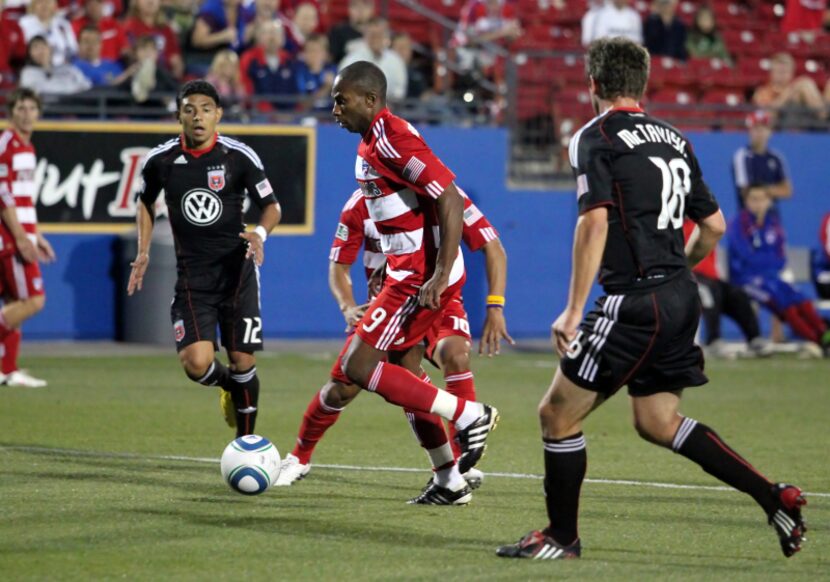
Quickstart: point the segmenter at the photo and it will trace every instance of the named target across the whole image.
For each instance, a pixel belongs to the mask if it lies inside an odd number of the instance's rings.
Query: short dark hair
[[[90,24],[85,24],[78,32],[78,40],[84,32],[92,32],[100,35],[101,33],[100,29],[96,25]]]
[[[18,87],[9,94],[6,101],[8,112],[11,113],[16,105],[18,103],[25,100],[31,100],[36,103],[39,111],[42,111],[42,102],[38,94],[33,89],[26,87]]]
[[[358,61],[343,68],[338,74],[342,83],[345,83],[347,86],[361,90],[364,94],[370,92],[375,92],[383,103],[386,101],[387,81],[383,72],[379,67],[368,61]]]
[[[206,96],[212,99],[215,103],[217,107],[222,107],[221,102],[217,91],[211,83],[202,79],[188,81],[182,86],[177,95],[176,100],[176,108],[179,110],[184,99],[189,96],[197,94]]]
[[[630,40],[622,37],[598,39],[590,44],[586,57],[586,74],[595,81],[597,97],[608,101],[621,97],[630,97],[638,100],[642,97],[649,77],[650,59],[648,52],[644,48]]]

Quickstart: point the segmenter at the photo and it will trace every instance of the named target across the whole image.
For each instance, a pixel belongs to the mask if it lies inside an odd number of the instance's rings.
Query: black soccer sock
[[[701,466],[704,471],[736,489],[752,496],[768,515],[777,508],[771,492],[772,483],[725,443],[721,439],[711,428],[690,418],[684,418],[672,443],[672,450],[686,457]]]
[[[587,467],[586,442],[582,432],[562,439],[544,439],[545,477],[544,484],[547,512],[551,524],[544,532],[562,545],[569,545],[578,538],[578,509],[581,486],[585,476]]]
[[[226,389],[230,382],[230,370],[218,360],[214,360],[209,367],[206,373],[202,376],[198,378],[188,375],[192,380],[206,386],[219,386]]]
[[[237,437],[253,434],[257,415],[258,398],[260,389],[260,384],[255,366],[246,371],[235,371],[230,374],[230,382],[229,386],[236,412]]]

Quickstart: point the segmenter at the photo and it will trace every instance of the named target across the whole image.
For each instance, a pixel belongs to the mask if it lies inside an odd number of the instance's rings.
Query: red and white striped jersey
[[[383,109],[377,116],[359,144],[355,170],[356,178],[363,194],[368,212],[378,231],[382,252],[387,258],[387,284],[393,281],[419,286],[431,277],[435,268],[440,237],[436,200],[456,177],[434,154],[414,128],[404,120]],[[463,255],[459,251],[449,277],[449,285],[454,284],[464,277]]]
[[[375,269],[384,264],[385,258],[381,249],[380,236],[374,223],[369,216],[362,192],[359,188],[351,196],[342,209],[329,257],[331,261],[342,264],[351,265],[356,261],[361,248],[363,248],[363,263],[367,279],[371,276]]]
[[[6,129],[0,136],[0,209],[16,205],[18,221],[34,244],[37,222],[36,211],[33,198],[36,192],[35,176],[36,162],[35,150],[31,143],[26,143],[11,129]],[[4,223],[0,223],[0,253],[4,254],[17,251],[14,238]]]
[[[342,264],[351,265],[355,262],[362,246],[363,250],[363,262],[367,280],[376,269],[384,263],[385,258],[381,250],[380,236],[374,223],[370,218],[362,192],[359,188],[351,196],[342,209],[329,257],[331,261]],[[489,242],[498,238],[498,232],[460,187],[459,191],[464,198],[464,221],[462,235],[462,240],[471,251],[477,251]]]

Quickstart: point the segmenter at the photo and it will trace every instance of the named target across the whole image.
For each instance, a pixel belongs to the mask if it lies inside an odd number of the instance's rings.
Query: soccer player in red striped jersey
[[[381,249],[380,235],[371,219],[361,190],[356,190],[343,207],[330,253],[330,287],[344,316],[349,332],[359,322],[368,305],[356,305],[349,272],[363,249],[363,264],[372,300],[373,275],[387,263]],[[489,295],[487,314],[479,353],[498,354],[501,339],[514,343],[508,334],[503,311],[503,300],[506,284],[506,255],[496,230],[466,194],[459,188],[465,203],[462,239],[471,251],[481,251],[485,256]],[[313,451],[326,432],[338,419],[341,411],[361,392],[342,372],[338,358],[331,372],[330,379],[313,397],[306,410],[294,450],[284,459],[277,485],[287,486],[308,474]],[[450,302],[441,321],[427,336],[428,357],[442,369],[448,392],[468,399],[475,399],[474,379],[470,367],[471,336],[462,298],[457,297]],[[420,445],[426,450],[435,472],[451,451],[456,460],[460,455],[457,443],[447,436],[440,421],[431,416],[424,418],[407,414]],[[481,485],[483,473],[460,463],[459,471],[473,490]],[[349,336],[339,356],[346,353],[352,340]],[[454,427],[450,424],[450,437],[454,437]]]
[[[20,327],[22,323],[42,310],[45,303],[43,283],[38,261],[53,262],[56,255],[49,242],[39,233],[37,219],[33,198],[36,192],[35,176],[36,158],[31,137],[41,109],[40,99],[32,89],[21,88],[12,92],[8,99],[9,127],[0,136],[0,208],[3,212],[0,227],[0,286],[5,304],[0,312],[0,341],[2,345],[2,373],[0,379],[6,385],[36,388],[46,386],[46,381],[31,376],[27,371],[18,369],[17,360],[21,338]]]
[[[422,340],[441,319],[449,303],[459,294],[465,278],[463,259],[459,249],[463,222],[463,200],[454,183],[455,175],[439,160],[412,126],[386,108],[386,78],[378,67],[364,60],[341,69],[332,88],[333,115],[342,128],[361,136],[354,170],[370,216],[377,227],[382,249],[387,258],[386,280],[380,293],[358,324],[349,349],[342,359],[342,371],[352,382],[415,414],[439,416],[454,423],[458,431],[456,438],[470,466],[474,466],[483,454],[488,436],[498,421],[498,411],[493,407],[455,396],[418,378],[423,351]],[[420,503],[463,504],[471,498],[471,490],[460,474],[452,456],[448,454],[445,465],[448,472],[438,472]]]

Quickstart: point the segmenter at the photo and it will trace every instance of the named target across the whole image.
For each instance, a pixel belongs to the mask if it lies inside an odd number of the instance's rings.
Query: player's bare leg
[[[370,391],[376,392],[389,402],[415,412],[437,415],[454,423],[459,432],[458,438],[463,452],[470,451],[476,461],[483,454],[487,435],[492,431],[497,421],[497,411],[478,402],[460,399],[445,391],[441,390],[422,380],[408,370],[395,364],[382,362],[385,352],[378,350],[363,341],[356,335],[343,359],[343,371],[353,382]]]
[[[800,550],[806,528],[799,508],[807,503],[799,489],[791,485],[771,482],[724,442],[714,430],[679,413],[680,392],[662,392],[652,395],[631,398],[635,427],[642,438],[648,441],[670,449],[697,463],[706,472],[736,489],[753,497],[765,512],[779,539],[783,553],[788,557]]]
[[[44,308],[46,299],[45,295],[35,295],[31,297],[10,302],[4,305],[0,313],[0,324],[9,330],[18,328],[23,322],[37,314]],[[0,340],[4,334],[0,330]]]
[[[516,543],[498,548],[497,554],[503,557],[544,559],[558,559],[579,558],[581,550],[577,527],[579,498],[587,466],[587,454],[582,428],[583,421],[593,410],[605,401],[601,394],[578,387],[558,369],[552,383],[539,405],[539,414],[544,445],[545,473],[544,487],[549,524],[545,529],[531,531]]]

